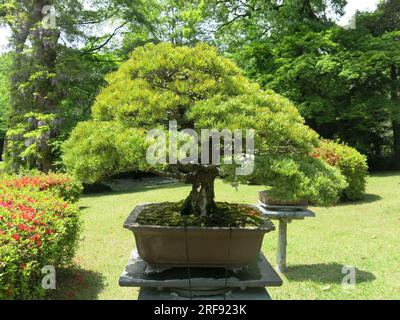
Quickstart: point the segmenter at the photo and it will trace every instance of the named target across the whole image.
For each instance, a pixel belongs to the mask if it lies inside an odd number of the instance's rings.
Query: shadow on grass
[[[105,192],[84,194],[83,197],[92,198],[107,196],[119,195],[135,193],[141,193],[150,191],[168,189],[181,188],[187,186],[189,186],[185,184],[180,182],[175,182],[173,183],[157,185],[146,185],[142,186],[137,184],[127,185],[121,188],[115,188],[116,190]]]
[[[98,294],[104,289],[104,278],[102,274],[88,270],[86,270],[76,267],[57,270],[57,284],[56,290],[49,295],[49,300],[94,300],[98,298]]]
[[[370,174],[370,177],[395,177],[400,176],[400,171],[383,171],[381,172],[374,172]]]
[[[353,206],[368,204],[376,202],[383,200],[383,199],[380,195],[372,194],[365,194],[363,199],[355,201],[345,200],[340,200],[342,201],[334,205],[334,207],[338,207]],[[319,206],[315,205],[314,207],[318,208]],[[323,207],[319,207],[321,208],[323,208]]]
[[[304,281],[309,281],[321,283],[332,284],[338,284],[342,283],[343,278],[350,273],[345,269],[346,273],[342,273],[342,271],[344,266],[340,264],[336,263],[331,263],[327,264],[298,265],[296,265],[287,267],[287,271],[285,274],[288,280],[293,281],[299,282]],[[361,270],[356,268],[356,283],[371,282],[377,278],[370,272]]]
[[[363,199],[355,202],[356,204],[358,203],[363,204],[367,203],[371,203],[382,200],[383,199],[380,195],[372,194],[365,194]]]
[[[342,201],[341,203],[337,204],[337,206],[356,205],[360,205],[372,203],[379,201],[383,199],[380,195],[372,194],[365,194],[363,198],[363,199],[356,201]]]

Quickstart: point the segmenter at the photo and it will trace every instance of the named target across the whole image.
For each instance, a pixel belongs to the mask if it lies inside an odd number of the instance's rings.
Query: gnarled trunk
[[[218,170],[214,167],[200,167],[186,180],[192,184],[192,190],[189,196],[185,201],[183,209],[181,214],[187,215],[192,214],[204,216],[208,215],[216,210],[214,187],[215,180],[218,175]]]

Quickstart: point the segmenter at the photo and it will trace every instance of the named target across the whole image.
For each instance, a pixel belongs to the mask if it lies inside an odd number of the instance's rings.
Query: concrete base
[[[203,297],[183,297],[174,292],[168,291],[169,290],[160,291],[154,288],[141,288],[139,295],[139,300],[191,300],[199,301],[216,300],[225,300],[229,301],[234,300],[238,301],[245,300],[272,300],[268,292],[265,288],[250,288],[245,290],[235,289],[227,292],[225,295],[223,294],[213,296]]]
[[[134,250],[127,265],[119,280],[120,287],[139,287],[143,288],[147,287],[159,289],[182,288],[191,288],[194,290],[238,288],[243,290],[247,288],[261,288],[273,286],[282,286],[282,280],[261,251],[258,258],[252,265],[236,269],[214,268],[204,268],[196,267],[192,268],[184,267],[163,268],[161,269],[153,268],[140,258],[136,250]]]
[[[120,287],[140,287],[139,300],[272,300],[265,287],[276,286],[282,286],[282,280],[261,251],[258,258],[253,264],[238,269],[187,267],[155,268],[149,265],[139,257],[135,248],[132,253],[131,257],[126,267],[119,280]]]

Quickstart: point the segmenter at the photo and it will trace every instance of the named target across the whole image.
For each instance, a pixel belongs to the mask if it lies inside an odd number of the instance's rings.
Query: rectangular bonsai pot
[[[259,198],[262,203],[272,206],[286,206],[299,207],[306,208],[309,204],[307,200],[303,199],[295,201],[284,200],[276,199],[272,198],[269,192],[270,191],[260,191],[259,194]]]
[[[268,232],[275,230],[275,226],[269,221],[261,227],[232,228],[220,227],[169,227],[161,226],[139,225],[136,221],[140,214],[149,204],[144,204],[136,207],[125,222],[124,227],[132,231],[135,237],[137,249],[139,254],[142,259],[151,265],[156,266],[202,266],[207,267],[244,266],[253,263],[257,258],[261,248],[264,236]]]

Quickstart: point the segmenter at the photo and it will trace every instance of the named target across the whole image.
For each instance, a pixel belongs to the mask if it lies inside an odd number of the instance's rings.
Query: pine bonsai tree
[[[327,204],[335,202],[346,184],[343,178],[336,169],[311,156],[312,150],[319,145],[319,136],[305,125],[296,108],[287,100],[271,91],[266,92],[243,76],[241,70],[231,61],[219,55],[216,49],[204,44],[199,44],[192,48],[163,43],[156,45],[150,44],[135,50],[128,61],[122,64],[118,70],[107,77],[108,84],[98,96],[92,110],[92,120],[79,124],[63,147],[64,153],[63,159],[68,171],[86,183],[92,183],[121,172],[132,170],[153,171],[179,179],[192,184],[193,188],[182,209],[182,213],[207,214],[216,210],[214,190],[214,181],[219,176],[233,183],[245,182],[251,179],[272,187],[272,192],[276,197],[292,200],[306,198],[316,203]],[[148,160],[149,148],[157,149],[157,138],[149,139],[147,134],[156,128],[171,138],[170,124],[174,122],[178,130],[192,129],[201,136],[200,129],[236,130],[241,129],[254,129],[254,167],[245,175],[237,175],[238,166],[246,171],[249,161],[221,161],[217,164],[203,162],[200,154],[186,163],[182,161],[154,162]],[[171,141],[166,148],[169,160],[183,157],[171,153]],[[221,152],[232,145],[227,138],[221,145]],[[181,133],[184,142],[188,140],[189,134]],[[242,155],[244,159],[248,154],[247,146]]]

